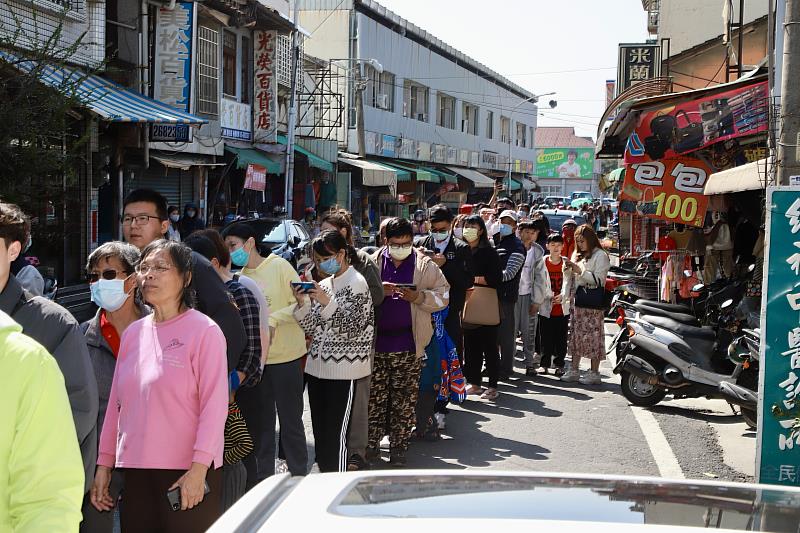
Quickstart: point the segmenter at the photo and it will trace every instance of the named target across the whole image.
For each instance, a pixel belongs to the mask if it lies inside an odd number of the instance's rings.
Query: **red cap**
[[[472,214],[473,209],[473,205],[471,204],[464,204],[459,207],[459,214],[464,214],[468,215]]]

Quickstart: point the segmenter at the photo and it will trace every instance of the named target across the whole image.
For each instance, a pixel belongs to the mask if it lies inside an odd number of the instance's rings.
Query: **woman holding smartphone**
[[[125,470],[124,504],[121,508],[122,531],[206,531],[221,514],[221,468],[223,464],[223,437],[228,405],[226,342],[222,331],[210,318],[192,308],[193,298],[190,292],[192,252],[186,245],[159,239],[143,249],[136,271],[143,299],[153,308],[153,314],[132,323],[122,335],[105,418],[99,443],[98,464],[90,499],[97,510],[110,511],[115,504],[108,491],[113,467]],[[167,493],[178,488],[179,508],[174,511]]]
[[[292,285],[298,306],[294,312],[295,318],[311,340],[305,368],[308,379],[308,391],[315,445],[316,460],[321,472],[344,472],[348,467],[347,431],[353,402],[355,382],[371,373],[374,335],[374,312],[368,284],[350,263],[350,246],[342,234],[335,230],[326,230],[312,241],[312,247],[315,267],[326,276],[320,283],[314,282],[311,288],[297,284]]]

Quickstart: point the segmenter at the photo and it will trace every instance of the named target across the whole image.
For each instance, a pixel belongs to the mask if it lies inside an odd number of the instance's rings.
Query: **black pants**
[[[438,394],[436,391],[420,391],[415,408],[416,420],[416,431],[420,436],[429,431],[437,423],[433,420],[434,408]]]
[[[482,368],[485,360],[488,375],[490,388],[496,388],[499,376],[500,357],[498,347],[498,326],[482,326],[475,329],[464,329],[465,359],[464,373],[467,383],[478,386],[482,385]]]
[[[557,316],[548,318],[539,315],[539,329],[541,340],[542,352],[541,366],[546,368],[550,367],[551,363],[558,368],[563,368],[565,364],[565,359],[567,347],[569,316]]]
[[[98,511],[92,504],[90,500],[90,493],[85,494],[82,509],[83,520],[80,525],[80,533],[112,533],[114,526],[114,510],[108,511]],[[117,503],[124,486],[124,477],[122,469],[114,469],[112,472],[111,482],[109,488],[112,499]]]
[[[210,468],[207,473],[206,478],[210,491],[199,505],[187,511],[172,511],[167,496],[168,488],[184,474],[185,470],[133,469],[125,469],[125,486],[123,500],[121,507],[121,528],[123,532],[150,532],[155,533],[190,532],[207,531],[221,514],[222,490],[222,470]]]
[[[461,365],[463,366],[464,362],[464,339],[461,321],[461,313],[464,306],[464,302],[463,298],[454,302],[451,291],[451,298],[449,312],[444,324],[445,330],[455,345]]]
[[[347,433],[354,395],[354,380],[339,380],[321,379],[308,374],[307,379],[309,402],[315,446],[315,458],[321,472],[343,472],[347,470],[348,459],[347,448]]]

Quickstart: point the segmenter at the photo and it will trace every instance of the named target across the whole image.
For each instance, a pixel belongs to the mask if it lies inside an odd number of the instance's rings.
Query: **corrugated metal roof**
[[[576,135],[574,127],[537,127],[535,134],[535,148],[549,148],[553,147],[564,148],[576,148],[589,147],[594,148],[595,144],[592,140]]]

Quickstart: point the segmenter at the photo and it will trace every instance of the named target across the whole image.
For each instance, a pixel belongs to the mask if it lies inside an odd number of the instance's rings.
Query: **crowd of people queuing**
[[[610,264],[593,227],[567,220],[561,228],[551,228],[542,213],[504,198],[454,211],[442,204],[415,214],[414,219],[388,218],[381,223],[380,247],[371,254],[355,248],[350,213],[334,207],[320,219],[320,231],[311,244],[312,262],[299,274],[290,263],[261,246],[255,228],[241,221],[218,231],[205,228],[194,205],[187,205],[183,217],[157,192],[141,189],[126,196],[120,218],[124,241],[105,243],[91,253],[85,268],[97,314],[82,325],[57,303],[28,293],[9,269],[30,239],[30,220],[16,205],[0,203],[0,369],[18,377],[0,393],[7,400],[0,420],[17,431],[0,436],[0,529],[113,531],[116,515],[123,531],[203,531],[245,492],[274,473],[278,456],[293,476],[307,475],[314,461],[322,473],[406,465],[406,453],[413,438],[436,440],[445,426],[448,403],[472,395],[491,402],[501,401],[499,384],[514,375],[518,348],[528,376],[552,372],[563,380],[599,384],[598,364],[604,358],[602,312],[576,303],[575,291],[602,287]],[[310,462],[302,415],[306,390],[315,442]],[[580,358],[590,359],[590,371],[580,377]],[[381,450],[381,440],[389,436],[388,464]]]

